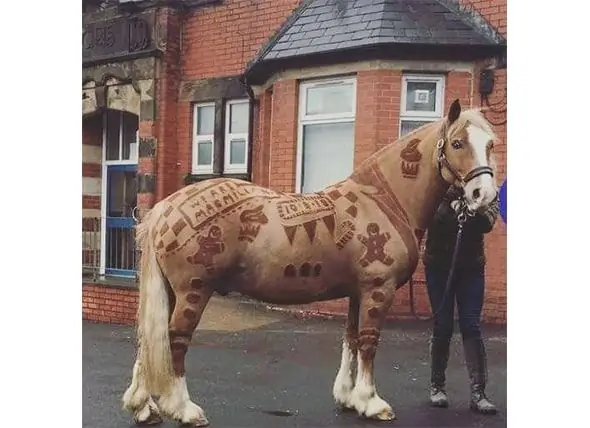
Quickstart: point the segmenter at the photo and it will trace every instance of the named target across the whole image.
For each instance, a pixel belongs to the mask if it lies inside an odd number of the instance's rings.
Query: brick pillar
[[[401,89],[401,72],[394,70],[376,70],[358,71],[357,76],[357,99],[355,129],[355,168],[368,157],[381,148],[397,139],[398,135]]]
[[[268,90],[260,94],[258,101],[258,112],[257,116],[258,120],[254,122],[255,126],[255,132],[253,137],[254,151],[253,149],[252,180],[254,183],[265,187],[269,187],[269,178],[270,156],[272,140],[271,141],[272,101],[272,90]]]
[[[462,108],[467,109],[472,107],[475,105],[474,100],[474,94],[472,90],[473,77],[470,72],[456,71],[452,71],[447,76],[445,87],[446,87],[445,100],[444,107],[446,108],[442,115],[446,115],[450,106],[455,99],[459,99]]]
[[[152,208],[155,202],[156,175],[155,173],[156,163],[157,141],[155,135],[155,128],[153,120],[145,120],[140,116],[139,129],[139,155],[137,171],[138,191],[137,202],[140,220],[144,216],[147,211]]]
[[[295,189],[297,129],[298,88],[296,80],[284,80],[276,83],[273,88],[272,117],[273,122],[271,131],[270,146],[270,179],[269,188],[278,191],[291,192]]]
[[[156,200],[161,200],[178,189],[179,182],[178,178],[179,172],[179,155],[177,134],[178,124],[178,94],[180,78],[180,63],[179,59],[180,39],[180,18],[174,9],[166,7],[158,10],[158,25],[162,28],[166,38],[165,52],[159,62],[157,81],[157,120],[155,124],[158,140],[156,172],[157,176],[156,183]]]

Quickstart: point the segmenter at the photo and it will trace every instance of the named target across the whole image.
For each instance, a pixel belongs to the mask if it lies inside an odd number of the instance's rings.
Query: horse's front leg
[[[354,386],[354,382],[353,371],[357,361],[358,339],[359,307],[359,300],[358,296],[351,296],[349,299],[349,307],[345,333],[343,339],[341,364],[333,386],[333,396],[336,403],[344,408],[352,409],[354,408],[350,403],[350,395]]]
[[[395,286],[392,281],[383,282],[377,279],[374,286],[365,288],[361,293],[360,300],[359,328],[358,341],[357,371],[355,385],[351,393],[350,403],[359,414],[371,419],[388,420],[395,420],[395,415],[390,405],[377,394],[373,373],[374,369],[374,360],[378,345],[382,323],[386,313],[391,305],[395,291]]]

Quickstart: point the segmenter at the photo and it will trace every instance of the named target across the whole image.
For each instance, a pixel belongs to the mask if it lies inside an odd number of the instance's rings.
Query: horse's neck
[[[439,176],[435,157],[438,126],[434,124],[419,132],[404,137],[378,151],[361,165],[357,174],[363,175],[363,171],[377,167],[380,171],[384,182],[372,182],[371,184],[377,187],[387,186],[389,191],[393,193],[407,214],[412,227],[424,230],[428,227],[430,222],[448,187]],[[420,139],[417,149],[421,155],[419,162],[405,162],[402,157],[402,151],[413,139]],[[415,168],[416,174],[408,174],[408,168]]]

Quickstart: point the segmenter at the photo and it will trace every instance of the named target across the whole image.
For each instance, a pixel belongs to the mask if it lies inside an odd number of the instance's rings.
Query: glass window
[[[230,115],[230,122],[229,133],[248,133],[248,118],[249,107],[248,103],[234,103],[230,105],[229,113]]]
[[[121,115],[121,111],[111,110],[107,110],[106,127],[106,161],[119,160],[120,150],[120,137]]]
[[[353,172],[354,162],[354,122],[311,124],[303,126],[302,157],[302,192],[309,193],[321,190],[329,185],[346,178]]]
[[[326,81],[306,82],[302,83],[300,90],[300,112],[297,179],[297,192],[310,193],[320,191],[329,185],[347,178],[353,172],[354,162],[354,145],[356,98],[356,83],[354,79],[347,78]]]
[[[342,83],[338,84],[330,84],[313,86],[306,89],[306,106],[305,115],[325,115],[346,113],[350,113],[354,112],[354,85],[351,83]]]
[[[235,139],[230,142],[230,164],[244,164],[246,159],[246,145],[247,143],[245,139]]]
[[[436,82],[407,81],[406,111],[422,111],[435,112],[436,108],[437,84]]]
[[[402,79],[402,94],[400,118],[400,138],[426,124],[440,119],[443,115],[444,84],[445,76],[429,75],[413,75],[404,75]]]
[[[199,104],[195,105],[193,113],[193,125],[194,129],[192,155],[192,173],[197,174],[202,173],[209,174],[213,172],[213,168],[214,146],[215,142],[214,138],[215,122],[215,105],[211,103]]]
[[[212,135],[214,132],[215,110],[214,105],[207,105],[205,106],[197,106],[197,135]]]
[[[230,173],[247,173],[248,145],[249,137],[248,132],[249,128],[250,108],[249,100],[230,100],[226,105],[225,148],[225,154],[224,171]]]

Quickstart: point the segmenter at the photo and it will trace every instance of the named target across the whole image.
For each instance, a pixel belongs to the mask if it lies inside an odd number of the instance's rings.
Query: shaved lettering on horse
[[[203,426],[209,423],[204,410],[189,398],[184,362],[192,336],[213,293],[237,292],[261,301],[278,304],[301,304],[343,298],[349,298],[349,311],[343,340],[341,361],[332,390],[335,402],[367,418],[392,421],[395,417],[392,407],[378,395],[373,374],[373,361],[377,351],[382,324],[397,288],[407,282],[417,267],[420,240],[450,184],[464,185],[468,206],[475,210],[491,202],[496,197],[491,143],[495,138],[488,123],[478,110],[463,111],[455,100],[446,118],[426,125],[379,150],[363,162],[348,178],[313,194],[290,194],[273,191],[243,180],[216,178],[185,187],[155,205],[137,227],[137,238],[141,251],[139,276],[138,351],[131,384],[123,396],[124,407],[133,412],[137,423],[157,423],[165,415],[189,426]],[[157,404],[151,396],[160,396]]]

